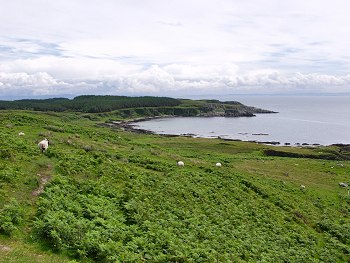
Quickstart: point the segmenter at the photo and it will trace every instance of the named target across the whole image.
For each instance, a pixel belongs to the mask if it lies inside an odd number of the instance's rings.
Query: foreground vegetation
[[[112,118],[115,113],[101,114],[17,111],[0,111],[0,158],[0,262],[67,262],[71,261],[94,262],[330,262],[348,262],[350,258],[350,197],[347,189],[339,187],[339,182],[349,183],[350,167],[349,150],[345,147],[290,148],[268,146],[242,142],[233,142],[216,139],[197,139],[185,137],[166,137],[138,134],[102,127],[98,123]],[[51,141],[48,151],[42,155],[36,144],[45,137]],[[184,168],[176,166],[177,159],[185,162]],[[215,167],[216,161],[223,164],[221,168]],[[18,132],[24,132],[25,136],[19,136]]]

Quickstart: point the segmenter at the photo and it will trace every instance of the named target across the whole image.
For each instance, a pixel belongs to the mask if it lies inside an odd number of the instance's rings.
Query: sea
[[[273,114],[258,114],[254,117],[178,117],[154,119],[146,121],[135,123],[135,128],[149,130],[159,134],[188,135],[195,137],[235,139],[233,140],[251,141],[271,143],[279,143],[279,145],[315,145],[350,144],[350,95],[325,95],[321,96],[309,95],[227,95],[218,96],[212,95],[210,96],[191,96],[190,99],[218,99],[222,101],[238,101],[246,105],[261,108],[278,112]]]

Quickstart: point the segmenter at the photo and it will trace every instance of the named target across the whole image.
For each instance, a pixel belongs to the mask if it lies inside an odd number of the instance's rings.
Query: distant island
[[[112,116],[118,119],[161,116],[193,116],[212,117],[216,116],[227,117],[252,117],[260,113],[276,113],[272,111],[244,105],[240,102],[234,101],[203,100],[178,99],[166,97],[156,97],[148,96],[138,97],[116,96],[106,96],[85,95],[78,96],[73,99],[62,98],[40,99],[26,99],[10,101],[0,101],[0,110],[6,110],[10,109],[15,110],[52,111],[55,112],[75,112],[90,113],[105,114],[102,116]]]

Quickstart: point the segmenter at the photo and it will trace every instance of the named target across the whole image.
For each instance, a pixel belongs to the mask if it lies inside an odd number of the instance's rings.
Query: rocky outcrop
[[[200,108],[200,112],[198,116],[207,117],[252,117],[257,116],[254,114],[267,113],[276,113],[276,112],[253,107],[247,106],[235,101],[223,102],[219,102],[215,103],[207,103],[201,106]]]
[[[221,102],[217,100],[207,100],[206,103],[196,106],[191,105],[190,107],[171,107],[163,108],[164,107],[149,108],[125,109],[122,115],[127,120],[117,121],[110,121],[100,125],[106,126],[139,133],[152,134],[153,132],[137,128],[134,127],[133,123],[157,118],[170,117],[252,117],[257,116],[254,114],[269,113],[275,113],[277,112],[257,108],[244,105],[240,102],[234,101]],[[142,117],[135,118],[135,114]],[[147,117],[142,115],[147,113]]]

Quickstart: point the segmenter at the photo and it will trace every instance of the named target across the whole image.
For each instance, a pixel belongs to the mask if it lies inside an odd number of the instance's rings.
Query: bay
[[[294,145],[302,143],[328,145],[337,143],[350,144],[350,96],[288,96],[266,95],[235,95],[215,96],[211,96],[193,96],[192,99],[218,99],[224,101],[235,100],[247,105],[275,111],[279,112],[275,114],[259,114],[255,117],[241,117],[237,118],[227,117],[183,117],[155,119],[136,123],[135,127],[155,132],[161,134],[172,134],[176,135],[187,134],[192,134],[196,137],[214,138],[219,136],[223,138],[245,140],[243,141],[277,142]]]

